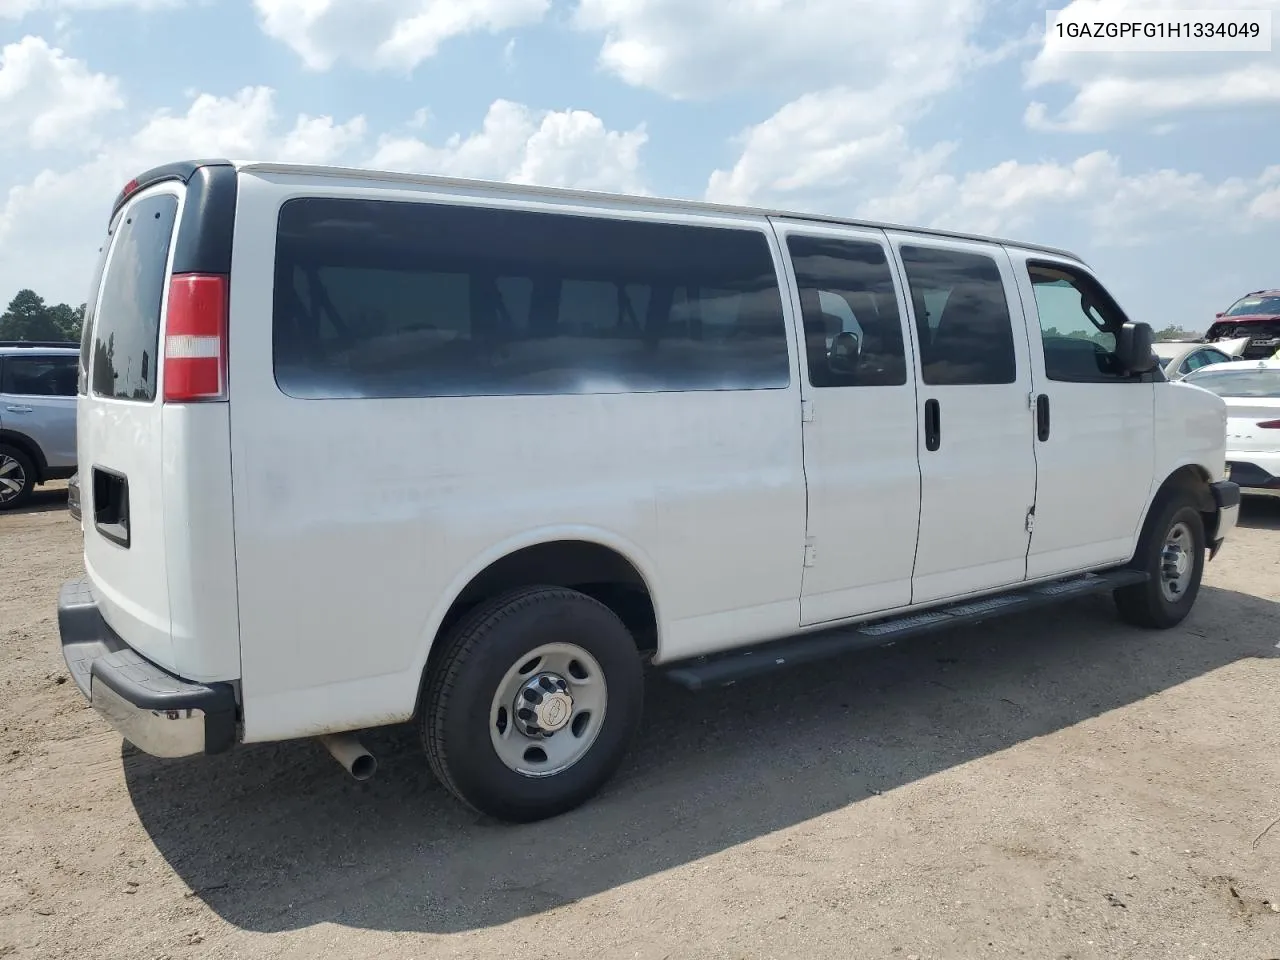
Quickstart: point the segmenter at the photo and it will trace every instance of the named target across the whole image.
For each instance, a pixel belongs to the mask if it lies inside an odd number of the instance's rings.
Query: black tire
[[[429,676],[419,718],[422,742],[434,774],[459,800],[481,813],[507,822],[528,823],[564,814],[588,800],[613,776],[626,754],[639,725],[643,698],[643,665],[631,633],[609,608],[580,592],[558,587],[522,588],[486,602],[466,615],[442,641],[445,645]],[[604,676],[608,696],[600,729],[584,754],[568,768],[546,776],[532,777],[511,769],[500,757],[490,736],[491,709],[503,677],[539,646],[549,643],[574,643],[595,658]]]
[[[1192,498],[1187,493],[1174,493],[1155,505],[1141,536],[1131,566],[1149,574],[1146,582],[1117,589],[1113,594],[1121,619],[1133,625],[1150,629],[1169,629],[1181,623],[1190,612],[1197,598],[1205,563],[1206,540],[1203,517]],[[1191,579],[1175,600],[1166,595],[1163,576],[1165,544],[1171,532],[1180,525],[1189,533],[1192,545],[1189,551]]]
[[[30,458],[22,450],[6,444],[0,444],[0,469],[7,464],[13,464],[14,468],[0,478],[0,482],[11,481],[15,472],[21,473],[21,488],[13,498],[0,498],[0,511],[16,509],[24,505],[29,499],[37,482],[36,468]]]

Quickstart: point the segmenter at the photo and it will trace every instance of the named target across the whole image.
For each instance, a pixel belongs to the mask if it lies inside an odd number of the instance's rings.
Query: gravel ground
[[[250,748],[222,757],[158,762],[129,747],[88,709],[66,675],[56,644],[55,598],[59,582],[80,572],[79,533],[55,489],[23,513],[0,515],[0,722],[5,738],[0,780],[0,957],[216,958],[644,958],[917,958],[1219,958],[1280,959],[1280,826],[1264,831],[1280,814],[1280,503],[1247,504],[1241,528],[1209,570],[1197,610],[1180,630],[1151,634],[1122,627],[1102,597],[697,696],[662,682],[651,683],[644,731],[629,763],[598,801],[554,822],[519,829],[482,822],[460,810],[432,780],[410,730],[390,729],[365,738],[382,763],[374,780],[358,785],[311,741]]]

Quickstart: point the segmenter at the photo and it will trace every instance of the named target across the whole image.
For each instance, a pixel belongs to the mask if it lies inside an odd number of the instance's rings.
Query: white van
[[[157,757],[220,752],[241,744],[318,736],[357,778],[375,766],[351,732],[414,720],[434,772],[463,801],[496,818],[529,822],[585,802],[617,769],[640,720],[645,666],[695,690],[917,633],[1105,589],[1129,622],[1156,629],[1179,624],[1195,602],[1203,568],[1236,523],[1240,489],[1224,478],[1225,402],[1207,391],[1166,382],[1152,354],[1150,327],[1130,321],[1088,268],[1071,253],[1026,244],[779,212],[342,169],[219,161],[171,164],[137,177],[115,200],[85,323],[77,417],[86,577],[63,586],[58,609],[64,654],[81,692],[130,742]]]

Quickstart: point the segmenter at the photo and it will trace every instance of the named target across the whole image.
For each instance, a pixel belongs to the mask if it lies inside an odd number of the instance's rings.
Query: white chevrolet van
[[[1240,490],[1224,477],[1225,402],[1208,391],[1165,381],[1152,352],[1150,327],[1131,321],[1087,266],[1070,253],[1027,244],[770,211],[341,169],[217,161],[170,164],[137,177],[115,199],[84,326],[78,407],[85,577],[64,585],[58,603],[62,649],[80,691],[130,742],[159,757],[214,753],[257,742],[317,737],[360,779],[376,766],[353,732],[413,720],[433,770],[459,799],[496,818],[525,822],[565,812],[588,799],[618,768],[639,721],[646,673],[695,688],[729,683],[858,648],[1098,591],[1112,591],[1123,618],[1148,629],[1177,625],[1195,602],[1203,569],[1236,522]]]

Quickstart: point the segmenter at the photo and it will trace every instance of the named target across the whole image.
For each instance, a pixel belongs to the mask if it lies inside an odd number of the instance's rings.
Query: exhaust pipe
[[[319,736],[320,741],[331,754],[347,771],[357,781],[367,781],[376,771],[377,761],[354,736],[347,733]]]

